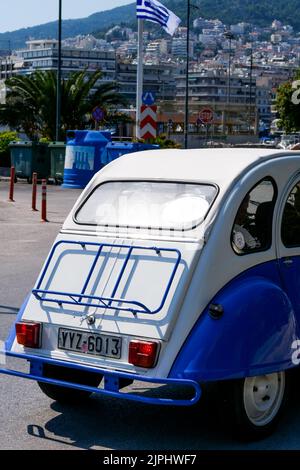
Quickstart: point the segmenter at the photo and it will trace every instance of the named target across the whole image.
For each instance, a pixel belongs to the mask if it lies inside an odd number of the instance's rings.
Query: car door
[[[279,264],[283,285],[292,303],[298,319],[300,320],[300,174],[298,174],[287,187],[283,195],[280,207],[277,230],[277,247]]]

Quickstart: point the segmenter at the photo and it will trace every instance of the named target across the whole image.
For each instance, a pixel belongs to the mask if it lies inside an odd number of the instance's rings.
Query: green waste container
[[[13,142],[9,145],[11,154],[11,163],[15,168],[15,173],[17,178],[25,178],[30,184],[32,181],[32,173],[37,173],[38,179],[48,179],[50,175],[50,163],[49,144],[29,141],[19,141],[17,142]]]
[[[66,150],[66,146],[64,142],[53,142],[49,144],[51,164],[51,172],[50,177],[54,179],[56,184],[60,184],[63,182],[64,174],[65,156]]]

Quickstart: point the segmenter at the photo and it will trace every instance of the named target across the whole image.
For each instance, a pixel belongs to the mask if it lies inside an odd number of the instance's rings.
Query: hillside
[[[289,24],[293,25],[296,31],[300,31],[300,15],[296,14],[299,4],[299,0],[198,0],[192,0],[194,4],[199,6],[199,10],[192,10],[193,17],[202,16],[206,18],[218,18],[228,24],[243,21],[253,23],[262,26],[270,25],[273,19],[277,19]],[[86,18],[81,19],[63,20],[63,36],[66,37],[74,36],[78,34],[86,34],[109,28],[113,24],[127,23],[131,24],[135,22],[135,2],[128,5],[112,9],[108,11],[96,13]],[[24,47],[25,41],[31,38],[52,38],[57,36],[57,25],[55,21],[45,24],[0,34],[0,40],[2,45],[7,41],[11,41],[12,47],[17,48]],[[171,9],[182,19],[184,25],[186,18],[186,2],[183,0],[161,0],[167,7]]]
[[[81,34],[87,34],[106,28],[108,29],[112,24],[118,24],[122,22],[128,23],[133,21],[135,17],[135,3],[105,11],[93,14],[88,17],[80,19],[64,20],[63,23],[63,37],[72,37]],[[0,33],[0,39],[1,47],[4,47],[5,42],[11,41],[11,46],[15,49],[24,47],[26,41],[31,38],[37,39],[46,38],[53,38],[57,37],[57,22],[53,21],[45,24],[39,25],[33,27],[23,28],[12,32]]]
[[[299,0],[209,0],[192,0],[191,3],[199,7],[199,10],[194,10],[193,16],[202,16],[209,19],[219,18],[226,24],[234,24],[242,21],[252,23],[261,26],[269,26],[274,19],[282,21],[287,24],[291,24],[298,31],[300,31],[300,16],[296,14],[299,7]],[[186,19],[186,2],[181,0],[164,0],[163,2],[167,7],[173,9],[182,18]]]

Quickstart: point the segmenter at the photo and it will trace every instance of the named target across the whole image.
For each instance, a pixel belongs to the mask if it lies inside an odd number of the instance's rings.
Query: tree
[[[296,80],[300,80],[300,69],[296,74],[293,81],[284,83],[280,85],[277,91],[276,102],[276,108],[279,115],[280,121],[280,125],[287,133],[291,132],[300,131],[300,108],[299,89],[300,81],[298,84]]]
[[[56,112],[56,94],[57,84],[55,71],[37,71],[30,76],[16,76],[6,80],[7,91],[6,104],[0,106],[0,124],[9,125],[12,129],[22,130],[33,140],[41,137],[55,140]],[[119,94],[115,83],[98,83],[102,76],[102,71],[97,71],[91,74],[86,71],[74,72],[68,79],[62,81],[61,100],[61,115],[62,135],[69,129],[83,129],[91,125],[92,119],[91,114],[93,109],[98,106],[105,110],[106,122],[109,123],[110,117],[114,115],[119,105],[126,105],[125,99]]]

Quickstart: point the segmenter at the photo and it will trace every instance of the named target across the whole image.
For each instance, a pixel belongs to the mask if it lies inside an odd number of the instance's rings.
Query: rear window
[[[76,213],[75,220],[78,224],[112,227],[149,228],[172,230],[189,230],[200,224],[205,218],[217,194],[217,188],[211,185],[165,182],[108,182],[97,187],[91,194]]]

